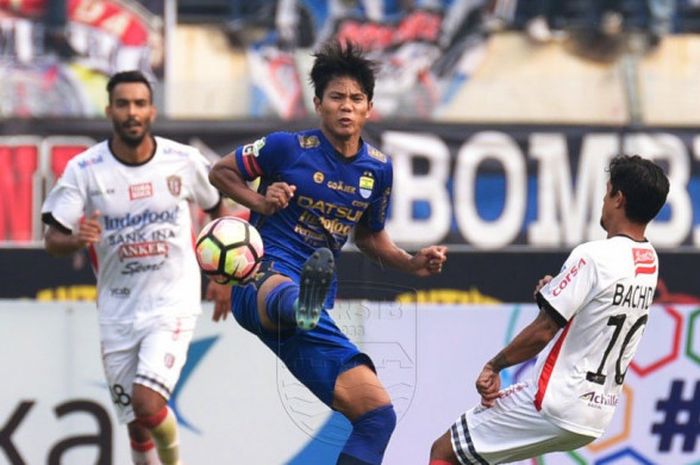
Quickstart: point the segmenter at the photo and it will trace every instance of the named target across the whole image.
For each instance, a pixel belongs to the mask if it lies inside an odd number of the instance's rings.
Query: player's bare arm
[[[366,255],[381,265],[390,267],[421,276],[427,276],[441,272],[443,265],[447,258],[447,247],[434,245],[421,249],[413,256],[396,245],[385,230],[375,232],[360,223],[356,228],[354,240],[358,248]]]
[[[498,392],[500,388],[500,378],[498,374],[502,369],[524,362],[534,357],[547,345],[560,329],[558,324],[545,310],[540,310],[538,316],[526,327],[497,355],[486,363],[476,382],[476,389],[482,397],[482,405],[491,406],[498,396]]]
[[[99,241],[101,236],[101,225],[99,221],[99,212],[95,212],[92,216],[83,218],[80,222],[78,230],[75,235],[62,230],[55,226],[49,226],[46,232],[44,240],[47,252],[51,255],[57,257],[70,255],[86,247]]]
[[[214,164],[209,176],[210,182],[225,195],[230,197],[240,204],[245,206],[253,211],[266,215],[272,215],[281,209],[286,208],[294,194],[296,187],[283,182],[276,182],[268,186],[264,196],[250,188],[245,181],[236,161],[234,153],[229,153]]]

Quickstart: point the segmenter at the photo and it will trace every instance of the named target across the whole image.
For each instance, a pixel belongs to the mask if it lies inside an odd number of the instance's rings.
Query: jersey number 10
[[[605,383],[606,377],[603,373],[603,370],[610,352],[615,344],[620,335],[627,316],[626,314],[615,315],[610,317],[607,324],[615,327],[612,337],[603,355],[603,357],[596,372],[587,372],[586,377],[588,381],[602,385]],[[624,379],[627,372],[627,366],[622,371],[622,358],[628,345],[637,331],[645,325],[648,319],[648,315],[643,315],[633,324],[627,333],[622,343],[617,360],[615,364],[615,382],[620,385],[623,384]]]

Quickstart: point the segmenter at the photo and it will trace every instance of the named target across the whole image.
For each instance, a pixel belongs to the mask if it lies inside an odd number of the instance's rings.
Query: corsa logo
[[[570,267],[568,271],[558,283],[549,284],[551,289],[552,289],[552,293],[555,297],[561,294],[562,291],[570,284],[580,271],[587,263],[584,258],[580,258],[580,260],[572,266]]]

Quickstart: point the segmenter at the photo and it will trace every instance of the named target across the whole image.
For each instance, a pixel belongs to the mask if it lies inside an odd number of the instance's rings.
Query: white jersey
[[[623,380],[646,325],[658,278],[658,259],[654,249],[649,242],[637,242],[625,236],[616,236],[609,239],[589,242],[576,247],[569,256],[560,274],[543,287],[537,297],[539,306],[565,326],[539,355],[535,366],[536,382],[535,407],[547,418],[560,427],[576,433],[599,437],[611,420],[622,390]]]
[[[189,200],[206,210],[216,206],[220,198],[219,193],[208,181],[209,163],[197,149],[167,139],[156,137],[156,149],[153,157],[143,164],[129,165],[117,159],[112,153],[107,141],[97,144],[70,160],[62,176],[49,194],[42,208],[43,216],[51,215],[54,221],[72,231],[77,231],[80,219],[98,212],[102,228],[102,239],[90,250],[97,276],[99,318],[101,323],[136,321],[158,315],[187,316],[201,313],[201,275],[195,259]]]

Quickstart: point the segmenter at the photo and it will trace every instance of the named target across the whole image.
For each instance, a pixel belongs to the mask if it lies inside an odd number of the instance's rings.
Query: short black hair
[[[375,76],[379,67],[376,61],[365,58],[363,50],[358,46],[349,41],[342,43],[336,40],[330,40],[324,44],[318,52],[314,54],[315,60],[310,73],[310,80],[314,88],[315,96],[321,99],[328,84],[331,80],[340,77],[348,77],[356,80],[369,100],[372,102],[375,83]]]
[[[611,160],[608,170],[610,174],[611,194],[621,191],[626,198],[625,213],[628,219],[637,223],[646,224],[654,218],[665,204],[669,189],[669,180],[661,168],[653,162],[636,155],[619,155]]]
[[[109,100],[111,103],[112,97],[112,92],[117,85],[123,83],[144,83],[147,87],[152,101],[153,92],[151,84],[147,77],[140,71],[136,70],[117,72],[116,74],[112,75],[107,84],[106,88],[109,95]]]

